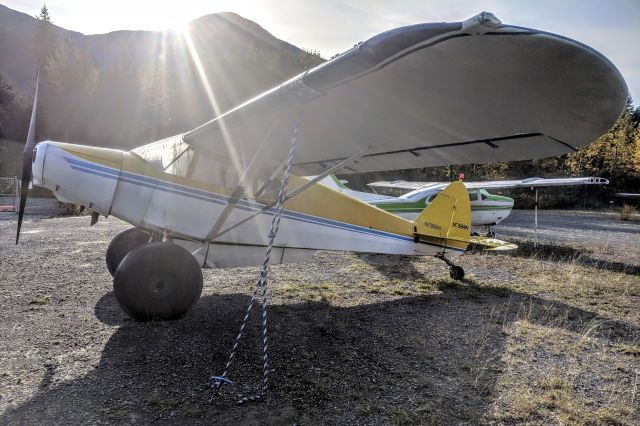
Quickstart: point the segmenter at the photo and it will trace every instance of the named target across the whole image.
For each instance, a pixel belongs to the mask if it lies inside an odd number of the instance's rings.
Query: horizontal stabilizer
[[[513,250],[519,247],[515,244],[493,238],[486,237],[482,236],[472,236],[470,239],[473,244],[480,246],[482,246],[484,250],[499,251]]]

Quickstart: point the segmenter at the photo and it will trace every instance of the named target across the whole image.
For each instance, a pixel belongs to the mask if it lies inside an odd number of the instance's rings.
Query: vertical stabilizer
[[[444,189],[422,212],[414,222],[416,239],[433,243],[465,249],[470,239],[471,213],[470,201],[467,189],[462,182],[453,182]]]

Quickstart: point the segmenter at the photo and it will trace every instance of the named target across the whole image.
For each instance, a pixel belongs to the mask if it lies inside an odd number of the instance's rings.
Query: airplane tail
[[[441,246],[444,252],[447,248],[454,250],[466,250],[470,244],[480,246],[487,250],[509,250],[517,248],[516,245],[493,238],[475,236],[471,238],[471,206],[468,192],[463,182],[453,182],[446,187],[422,212],[414,222],[414,237],[416,242],[421,241]]]
[[[453,249],[460,249],[465,250],[470,242],[471,216],[471,209],[468,191],[462,182],[453,182],[437,195],[414,221],[414,229],[416,241],[423,241],[433,244],[441,245],[445,250],[448,246]]]

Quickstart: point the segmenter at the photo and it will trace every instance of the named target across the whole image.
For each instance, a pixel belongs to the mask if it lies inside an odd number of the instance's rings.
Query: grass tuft
[[[46,305],[50,304],[51,300],[49,296],[43,295],[35,295],[28,304],[35,305]]]
[[[620,212],[620,219],[624,221],[640,221],[640,212],[634,207],[630,205],[626,204],[624,204]]]

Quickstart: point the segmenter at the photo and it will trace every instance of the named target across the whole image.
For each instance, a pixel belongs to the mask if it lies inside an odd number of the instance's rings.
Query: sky
[[[149,0],[53,0],[46,2],[55,25],[87,34],[103,33],[118,30],[160,30],[179,27],[200,16],[221,11],[231,11],[256,22],[274,35],[299,47],[319,51],[323,57],[329,58],[376,34],[400,26],[424,22],[462,21],[482,11],[492,12],[505,23],[539,29],[566,36],[591,46],[602,53],[614,63],[624,76],[636,106],[640,105],[640,0],[388,0],[345,1],[327,0],[187,0],[171,1]],[[36,16],[44,0],[0,0],[0,4]]]

